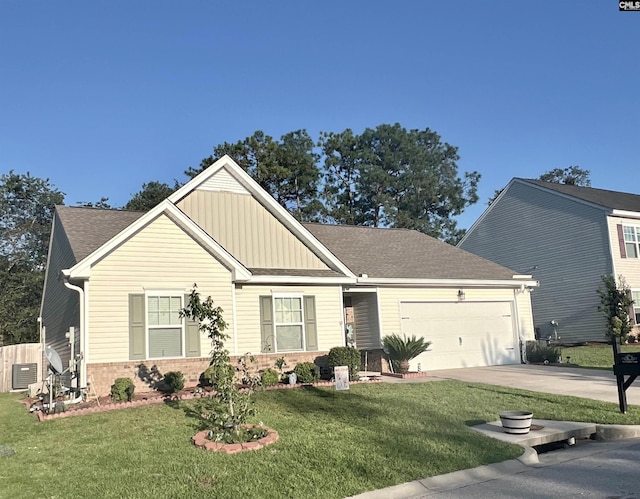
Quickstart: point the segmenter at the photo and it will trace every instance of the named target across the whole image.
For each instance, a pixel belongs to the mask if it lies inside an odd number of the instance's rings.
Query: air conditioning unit
[[[26,390],[30,384],[37,382],[37,363],[27,363],[25,364],[13,364],[12,369],[12,390]]]

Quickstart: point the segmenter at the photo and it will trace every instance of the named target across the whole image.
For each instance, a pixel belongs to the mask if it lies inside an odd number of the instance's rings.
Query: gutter
[[[61,272],[65,287],[79,294],[79,311],[80,345],[80,369],[79,378],[77,382],[77,388],[80,390],[86,390],[87,386],[87,376],[86,359],[84,355],[86,346],[86,324],[85,301],[85,293],[83,288],[70,283],[69,280],[69,270],[62,270]],[[75,359],[70,360],[75,361]]]
[[[427,279],[405,278],[371,278],[365,275],[361,275],[357,280],[357,284],[362,285],[385,285],[408,286],[466,287],[501,288],[508,287],[510,288],[531,289],[539,287],[539,281],[528,278],[522,279],[513,279],[509,280],[505,279],[496,280],[484,279]]]

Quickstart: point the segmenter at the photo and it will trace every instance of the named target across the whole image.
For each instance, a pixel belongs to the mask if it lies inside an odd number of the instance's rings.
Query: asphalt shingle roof
[[[356,275],[366,274],[370,277],[383,278],[465,279],[511,279],[516,272],[480,257],[414,230],[402,229],[384,229],[358,226],[311,224],[304,224],[306,228],[332,252]]]
[[[369,227],[304,224],[307,229],[356,275],[366,274],[370,277],[387,278],[462,279],[511,279],[516,272],[414,230],[400,229],[382,229]],[[142,216],[145,212],[78,207],[56,206],[57,212],[77,262],[85,258]],[[334,276],[340,275],[332,270],[325,271],[281,269],[249,269],[257,275]]]
[[[144,212],[81,207],[56,206],[56,211],[66,234],[77,262],[83,259],[108,241],[142,216]]]
[[[530,179],[518,179],[520,180],[577,198],[592,203],[611,209],[640,212],[640,195],[594,188],[561,184]]]

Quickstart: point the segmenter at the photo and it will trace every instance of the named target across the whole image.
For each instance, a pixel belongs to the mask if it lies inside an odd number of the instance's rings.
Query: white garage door
[[[410,370],[418,370],[418,363],[421,370],[432,370],[520,363],[517,339],[515,334],[512,307],[512,302],[455,302],[445,303],[423,302],[401,302],[402,331],[406,336],[416,335],[432,342],[428,351],[422,354],[410,363]]]

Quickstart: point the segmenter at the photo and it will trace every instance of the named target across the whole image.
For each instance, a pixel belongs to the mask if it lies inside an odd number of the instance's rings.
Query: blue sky
[[[320,131],[362,130],[384,123],[399,123],[407,128],[430,128],[460,150],[459,172],[478,170],[482,176],[479,188],[480,201],[459,217],[459,227],[468,228],[486,208],[486,200],[513,177],[533,178],[553,168],[574,165],[590,170],[593,187],[639,193],[635,179],[640,163],[640,13],[618,12],[618,0],[538,0],[534,2],[498,0],[410,1],[341,0],[305,1],[108,1],[0,0],[0,174],[13,170],[47,178],[66,194],[66,205],[108,197],[112,205],[124,205],[145,181],[185,181],[183,171],[211,153],[215,144],[240,140],[259,129],[277,138],[290,131],[305,128],[316,139]]]

